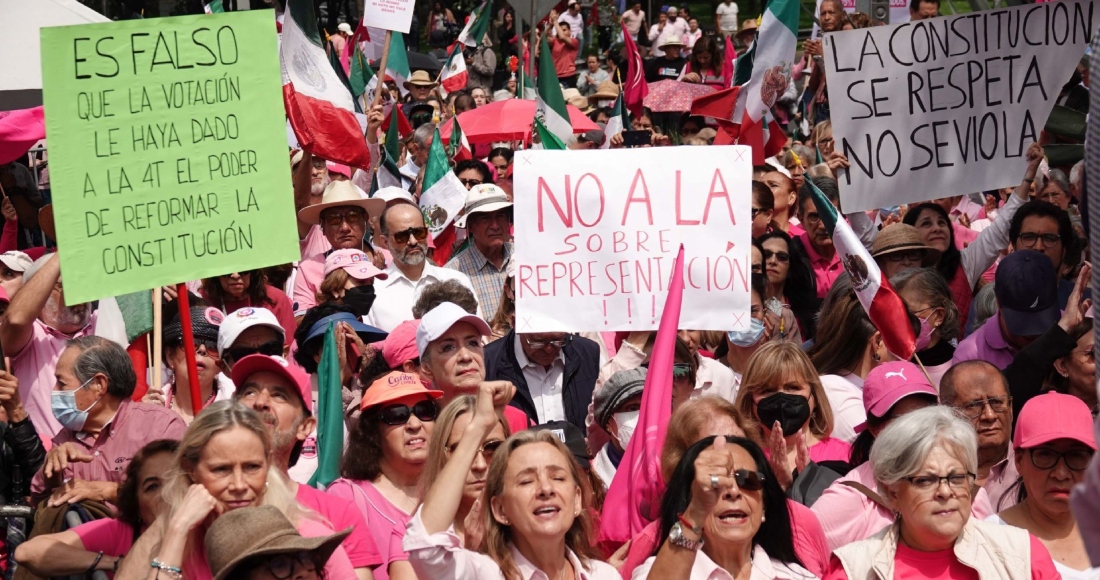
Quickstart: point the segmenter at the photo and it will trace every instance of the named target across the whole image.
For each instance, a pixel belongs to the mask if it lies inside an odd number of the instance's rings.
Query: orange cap
[[[426,396],[433,399],[442,397],[443,391],[427,389],[416,375],[396,371],[387,374],[376,380],[364,392],[360,406],[361,410],[384,405],[411,396]]]

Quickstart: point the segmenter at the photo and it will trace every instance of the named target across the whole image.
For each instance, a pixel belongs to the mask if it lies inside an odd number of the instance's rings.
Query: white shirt
[[[1079,570],[1071,568],[1052,558],[1056,570],[1060,573],[1063,580],[1100,580],[1100,567],[1094,567],[1084,570]],[[983,521],[1008,526],[1012,525],[1006,522],[996,513],[985,518]]]
[[[412,159],[411,154],[406,163],[400,167],[398,171],[405,180],[408,180],[408,183],[403,183],[403,187],[408,187],[415,183],[420,171],[420,167],[415,164]],[[365,191],[371,191],[368,187]]]
[[[390,264],[385,271],[389,276],[387,280],[375,279],[374,285],[376,298],[366,318],[367,323],[389,333],[404,321],[413,319],[412,308],[424,287],[437,281],[457,280],[473,292],[476,300],[476,294],[468,277],[457,270],[439,267],[426,260],[420,279],[414,282],[408,279],[394,264]]]
[[[574,17],[568,10],[560,15],[557,22],[566,22],[569,24],[571,31],[571,36],[575,39],[580,39],[583,35],[584,19],[579,11]]]
[[[816,580],[816,576],[798,564],[787,564],[771,559],[762,546],[756,545],[753,550],[750,580]],[[701,550],[698,550],[689,576],[689,580],[733,580],[734,576],[724,569],[720,567]],[[634,570],[632,574],[632,580],[648,579],[650,571],[656,560],[656,556],[652,556]]]
[[[521,336],[518,332],[515,336],[514,348],[517,361],[520,366],[536,409],[539,424],[558,420],[563,421],[567,420],[562,399],[564,367],[564,352],[560,350],[558,356],[548,368],[529,360],[520,344]]]
[[[736,32],[738,27],[738,5],[733,2],[719,4],[716,10],[716,14],[720,17],[719,24],[721,31],[726,32]]]
[[[696,398],[700,396],[718,396],[730,402],[735,401],[740,383],[740,378],[735,372],[718,361],[696,354],[698,365],[696,384],[690,398]]]
[[[831,437],[850,443],[854,441],[857,435],[854,428],[866,421],[866,413],[863,403],[863,379],[854,374],[838,375],[821,375],[820,379],[832,409],[834,421]]]

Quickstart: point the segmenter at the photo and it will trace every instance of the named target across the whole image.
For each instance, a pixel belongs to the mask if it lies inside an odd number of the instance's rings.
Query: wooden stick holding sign
[[[386,71],[393,32],[389,30],[386,31],[382,55],[380,60],[378,76],[379,78],[373,102],[375,104],[380,104],[382,92],[385,88],[385,81]]]
[[[153,374],[153,382],[149,389],[155,389],[159,392],[162,388],[163,383],[162,378],[163,360],[163,339],[162,335],[163,331],[162,298],[162,291],[160,287],[152,289],[152,303],[154,324],[152,334]]]
[[[193,416],[197,417],[202,407],[201,392],[198,377],[195,344],[190,313],[189,296],[189,291],[185,283],[180,283],[176,286],[184,349],[189,377],[189,384],[192,400],[192,408]]]

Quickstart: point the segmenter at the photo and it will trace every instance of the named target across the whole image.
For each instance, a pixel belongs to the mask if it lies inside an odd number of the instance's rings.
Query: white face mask
[[[617,438],[621,447],[625,450],[631,438],[639,420],[640,411],[632,411],[628,412],[622,412],[613,414],[617,427]]]

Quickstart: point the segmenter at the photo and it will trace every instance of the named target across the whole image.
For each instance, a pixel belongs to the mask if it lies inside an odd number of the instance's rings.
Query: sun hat
[[[387,203],[393,201],[402,201],[413,205],[417,205],[416,201],[412,194],[407,190],[403,188],[395,186],[389,186],[378,189],[374,194],[372,199],[380,199]]]
[[[351,532],[351,528],[327,536],[304,537],[299,534],[295,527],[276,506],[262,505],[231,510],[216,518],[207,531],[204,540],[207,559],[214,580],[226,580],[238,565],[251,557],[303,552],[315,552],[326,562]]]
[[[433,88],[439,85],[435,82],[434,82],[426,71],[422,70],[414,71],[407,81],[403,83],[404,88],[409,89],[410,85],[425,86]]]
[[[1014,251],[1004,258],[997,267],[994,290],[1000,314],[1010,334],[1025,337],[1042,335],[1060,319],[1061,315],[1058,303],[1057,278],[1052,262],[1045,254],[1034,250]]]
[[[914,250],[924,251],[924,257],[921,263],[922,267],[930,267],[937,263],[940,256],[940,252],[924,243],[918,230],[913,226],[902,223],[894,223],[882,229],[875,238],[871,252],[873,257],[885,256],[889,254]]]
[[[863,402],[866,413],[882,419],[900,400],[913,395],[927,395],[934,399],[938,398],[938,393],[921,370],[915,364],[905,361],[896,361],[880,364],[871,370],[865,380],[863,388]],[[854,428],[857,433],[862,432],[866,426],[865,421]]]
[[[388,279],[388,274],[374,266],[372,259],[363,251],[356,249],[341,249],[333,252],[326,257],[323,274],[326,278],[330,273],[339,269],[343,269],[351,276],[359,280],[365,280],[376,278],[383,280]]]
[[[225,317],[223,312],[215,307],[203,306],[191,306],[189,310],[193,337],[197,340],[201,340],[217,344],[219,336],[219,328]],[[182,323],[178,313],[162,328],[162,336],[165,342],[182,340],[183,334]]]
[[[1035,447],[1059,439],[1070,439],[1083,443],[1095,451],[1097,447],[1093,427],[1093,418],[1087,404],[1079,398],[1070,395],[1053,392],[1049,392],[1031,398],[1022,408],[1016,421],[1013,443],[1014,448],[1023,449]]]
[[[620,91],[619,86],[610,79],[598,84],[597,91],[588,97],[589,101],[596,100],[608,99],[612,100],[618,98]]]
[[[482,336],[487,336],[491,334],[491,330],[488,324],[479,316],[471,314],[452,302],[444,302],[424,315],[416,332],[416,340],[418,355],[422,357],[431,342],[435,341],[448,331],[453,325],[459,322],[466,322],[472,324],[479,331]]]
[[[304,342],[300,346],[324,335],[327,330],[329,323],[347,323],[366,344],[383,340],[388,335],[385,331],[363,323],[356,315],[349,312],[338,312],[329,316],[324,317],[316,321],[310,329]]]
[[[595,394],[593,400],[593,413],[597,425],[606,430],[607,422],[622,403],[633,397],[642,393],[647,373],[647,369],[642,366],[631,369],[619,371],[613,374]]]
[[[326,186],[323,193],[321,203],[308,206],[298,212],[298,218],[308,224],[320,224],[322,211],[331,207],[346,206],[353,206],[363,208],[371,218],[379,215],[385,210],[385,202],[380,199],[369,198],[363,190],[349,181],[333,181]]]
[[[292,365],[284,358],[280,356],[270,356],[262,354],[252,354],[241,359],[233,365],[232,371],[234,383],[242,387],[250,376],[258,372],[271,372],[284,378],[296,388],[306,412],[313,413],[313,399],[310,378],[300,366]]]
[[[575,107],[583,112],[589,108],[588,99],[581,94],[578,89],[572,88],[568,88],[563,91],[563,98],[566,103]]]
[[[360,405],[360,410],[366,411],[368,408],[381,406],[408,397],[425,395],[433,399],[440,399],[443,395],[443,391],[428,389],[417,375],[397,371],[393,371],[377,379],[364,391]]]
[[[513,203],[509,200],[506,193],[495,184],[480,184],[475,186],[468,192],[463,212],[455,221],[455,226],[459,228],[465,228],[467,219],[471,214],[480,212],[489,213],[499,210],[512,207]]]
[[[230,348],[240,335],[249,328],[256,326],[262,326],[270,328],[278,334],[281,341],[285,339],[285,330],[279,323],[273,312],[266,308],[260,307],[243,307],[225,316],[218,330],[217,343],[219,356],[223,356],[225,351]]]
[[[670,35],[659,45],[659,49],[663,50],[667,47],[675,46],[681,48],[685,47],[678,35]]]

